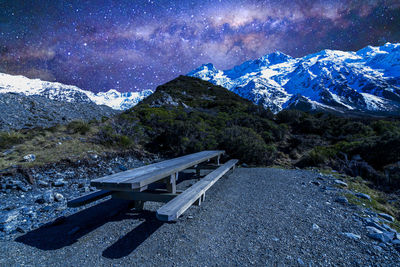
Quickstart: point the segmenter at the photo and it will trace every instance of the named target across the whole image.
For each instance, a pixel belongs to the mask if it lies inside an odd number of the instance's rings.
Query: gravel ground
[[[321,177],[317,172],[301,170],[286,170],[270,168],[239,168],[220,179],[206,194],[206,200],[200,207],[192,206],[176,223],[163,223],[155,220],[155,212],[160,203],[145,203],[145,211],[138,213],[129,209],[130,203],[121,201],[109,200],[61,220],[19,236],[14,241],[2,241],[0,247],[0,266],[26,265],[77,266],[242,266],[250,265],[287,266],[305,265],[320,266],[334,265],[341,266],[397,266],[400,262],[399,254],[392,246],[380,244],[366,236],[365,228],[357,214],[361,212],[360,208],[348,204],[342,205],[333,200],[338,197],[336,190],[322,190],[323,185],[330,185],[332,182],[330,177]],[[343,235],[343,231],[361,235],[361,239],[353,239]],[[186,181],[180,185],[182,187],[194,181]],[[318,181],[319,186],[312,183]]]

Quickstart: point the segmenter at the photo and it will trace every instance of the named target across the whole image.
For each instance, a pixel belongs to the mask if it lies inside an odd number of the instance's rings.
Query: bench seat
[[[207,175],[202,179],[189,188],[184,191],[166,204],[157,210],[157,218],[162,221],[171,221],[176,219],[182,214],[194,203],[204,196],[205,192],[226,173],[232,168],[234,168],[238,160],[232,159],[222,165],[217,169],[213,171]]]

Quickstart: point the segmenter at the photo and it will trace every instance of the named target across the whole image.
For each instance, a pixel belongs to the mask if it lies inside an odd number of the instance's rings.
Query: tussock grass
[[[24,136],[17,132],[1,132],[0,135],[0,149],[6,149],[10,148],[15,145],[20,143],[23,142]]]
[[[388,194],[377,189],[375,189],[373,183],[370,181],[364,180],[361,176],[356,177],[352,177],[337,173],[332,172],[328,170],[321,170],[321,173],[334,176],[336,179],[340,179],[344,181],[348,184],[348,189],[354,192],[368,194],[371,198],[371,200],[363,199],[356,196],[350,193],[345,193],[344,195],[348,200],[350,204],[354,204],[360,206],[362,206],[378,213],[385,213],[390,215],[395,218],[395,222],[391,223],[388,223],[390,226],[400,232],[400,206],[392,203],[389,200],[397,199],[397,203],[400,200],[398,196],[392,194]],[[339,185],[336,187],[340,187]]]
[[[89,154],[102,154],[108,152],[115,152],[113,147],[107,147],[96,142],[95,137],[99,129],[96,124],[90,124],[82,122],[75,122],[68,125],[62,125],[45,129],[36,129],[8,134],[9,133],[1,133],[0,136],[6,136],[4,143],[4,147],[14,147],[12,153],[6,155],[0,154],[0,169],[7,168],[16,165],[29,167],[33,166],[42,165],[59,161],[65,159],[77,160],[83,158]],[[35,154],[36,160],[32,162],[24,162],[23,157],[28,154]]]

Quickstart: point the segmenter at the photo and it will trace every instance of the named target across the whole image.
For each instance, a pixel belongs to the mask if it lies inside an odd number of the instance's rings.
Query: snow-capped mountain
[[[369,46],[356,52],[346,52],[335,50],[326,50],[300,58],[293,58],[280,52],[269,54],[258,59],[246,62],[229,70],[222,71],[217,69],[211,64],[205,64],[189,73],[188,76],[198,77],[224,87],[258,104],[277,112],[285,108],[299,108],[307,110],[330,110],[344,112],[348,111],[376,113],[383,113],[400,114],[400,44],[388,43],[380,47]]]
[[[99,105],[105,105],[117,110],[123,110],[131,108],[153,92],[150,90],[146,90],[139,92],[130,92],[122,93],[112,89],[107,92],[103,92],[95,93],[81,89],[75,86],[62,84],[62,83],[43,81],[39,79],[32,79],[22,76],[18,76],[0,73],[0,93],[16,93],[26,95],[34,95],[43,96],[53,100],[70,102],[75,103],[91,103],[93,102]]]

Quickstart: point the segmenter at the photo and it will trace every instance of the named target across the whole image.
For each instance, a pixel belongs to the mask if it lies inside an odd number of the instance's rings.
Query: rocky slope
[[[24,128],[44,127],[45,128],[60,124],[64,124],[76,120],[82,120],[86,121],[94,119],[100,119],[103,117],[111,117],[119,112],[103,105],[97,105],[92,102],[82,102],[74,103],[52,100],[42,96],[38,96],[34,95],[30,96],[26,96],[21,94],[11,93],[0,94],[0,117],[0,131],[6,131]]]
[[[0,73],[0,94],[5,93],[16,93],[26,95],[33,95],[46,97],[52,100],[63,101],[74,103],[94,103],[98,105],[105,105],[117,110],[124,110],[130,108],[152,93],[152,90],[146,90],[139,92],[128,92],[122,93],[115,90],[110,90],[107,92],[103,92],[95,93],[81,89],[75,86],[62,84],[62,83],[43,81],[39,79],[32,79],[22,76],[17,76]]]
[[[295,108],[303,110],[322,110],[340,112],[364,112],[376,114],[399,114],[400,110],[400,44],[388,43],[380,47],[369,46],[356,52],[346,52],[334,50],[326,50],[300,58],[294,58],[279,52],[272,53],[255,60],[247,61],[231,69],[223,71],[217,69],[211,64],[206,64],[192,71],[188,75],[206,80],[229,89],[239,95],[276,112],[286,108]]]

